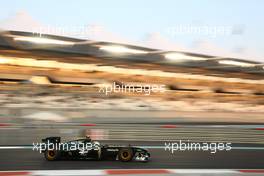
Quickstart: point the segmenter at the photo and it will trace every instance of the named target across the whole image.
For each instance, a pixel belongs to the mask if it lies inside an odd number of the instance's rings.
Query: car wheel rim
[[[125,151],[127,152],[123,152],[122,155],[123,160],[124,159],[128,159],[130,156],[129,152]]]
[[[53,159],[55,155],[55,152],[53,151],[49,151],[48,153],[48,157],[49,159]]]

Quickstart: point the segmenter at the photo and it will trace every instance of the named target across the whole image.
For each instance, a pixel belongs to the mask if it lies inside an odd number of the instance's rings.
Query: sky
[[[264,62],[264,19],[264,1],[260,0],[144,0],[72,0],[23,0],[10,0],[1,2],[0,11],[0,29],[32,31],[34,28],[43,29],[47,33],[54,33],[60,35],[65,35],[95,40],[100,40],[126,43],[167,50],[179,50],[230,57],[237,57]]]

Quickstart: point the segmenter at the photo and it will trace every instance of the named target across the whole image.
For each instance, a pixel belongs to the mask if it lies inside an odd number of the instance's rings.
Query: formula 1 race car
[[[48,161],[52,161],[62,159],[80,159],[89,160],[87,159],[96,160],[109,160],[107,159],[115,160],[119,160],[124,162],[128,162],[133,160],[138,161],[146,162],[149,160],[150,156],[149,152],[145,149],[129,146],[101,145],[98,141],[94,141],[89,138],[80,139],[76,140],[68,141],[70,142],[61,143],[61,137],[46,137],[48,138],[42,139],[42,143],[40,147],[42,152]]]

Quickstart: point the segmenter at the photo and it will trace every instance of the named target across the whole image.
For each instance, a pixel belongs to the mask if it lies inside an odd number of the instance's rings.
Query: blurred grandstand
[[[165,110],[194,112],[192,111],[241,112],[264,113],[264,64],[256,62],[234,58],[228,58],[176,51],[165,51],[117,43],[83,40],[59,36],[13,31],[1,31],[0,36],[0,87],[1,91],[0,106],[8,108],[12,107],[19,108],[31,107],[42,108],[62,108],[134,110]],[[113,93],[106,95],[99,92],[100,87],[114,83],[121,84],[140,84],[144,85],[157,84],[166,84],[166,93],[153,93],[148,96],[136,93]]]

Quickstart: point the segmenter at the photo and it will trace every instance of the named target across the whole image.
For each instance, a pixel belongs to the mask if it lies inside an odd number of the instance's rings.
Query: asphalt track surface
[[[118,161],[98,161],[76,160],[51,161],[46,161],[43,155],[31,149],[0,149],[0,171],[9,170],[51,170],[88,169],[161,169],[159,168],[168,169],[231,169],[263,169],[264,165],[264,149],[253,149],[254,145],[249,146],[242,149],[233,149],[230,151],[219,151],[214,154],[203,151],[178,151],[173,154],[161,148],[155,148],[149,149],[151,155],[151,159],[148,163],[134,162],[130,162],[126,163]]]

